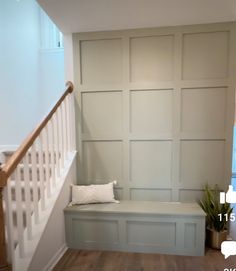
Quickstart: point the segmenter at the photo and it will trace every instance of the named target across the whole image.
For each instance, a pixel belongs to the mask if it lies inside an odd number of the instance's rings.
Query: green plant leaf
[[[226,216],[225,218],[224,214],[228,214],[228,218],[229,217],[233,210],[230,205],[229,203],[222,204],[221,205],[219,200],[220,190],[217,185],[216,185],[214,189],[210,188],[209,185],[205,185],[204,188],[204,194],[202,200],[199,200],[198,203],[203,210],[206,214],[207,215],[206,219],[206,223],[208,227],[212,228],[219,232],[225,230],[227,227],[228,222],[226,220]],[[217,215],[222,214],[222,221],[220,221],[220,217]]]

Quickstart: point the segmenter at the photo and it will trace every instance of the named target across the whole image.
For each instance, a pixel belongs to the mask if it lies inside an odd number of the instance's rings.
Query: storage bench
[[[119,204],[115,203],[80,205],[69,206],[64,209],[65,217],[66,241],[69,248],[81,249],[121,251],[156,253],[183,255],[200,256],[204,255],[205,243],[205,214],[197,203],[162,202],[144,201],[121,201]]]

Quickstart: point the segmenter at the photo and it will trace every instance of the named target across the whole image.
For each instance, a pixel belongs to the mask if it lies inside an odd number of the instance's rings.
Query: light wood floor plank
[[[52,271],[224,271],[225,268],[236,268],[236,256],[230,256],[226,261],[220,251],[207,249],[205,256],[201,257],[178,256],[172,255],[149,254],[137,253],[112,252],[98,251],[84,251],[68,249]]]

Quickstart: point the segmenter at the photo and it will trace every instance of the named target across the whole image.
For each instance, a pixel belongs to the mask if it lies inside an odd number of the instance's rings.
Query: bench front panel
[[[76,249],[88,249],[111,250],[136,252],[159,253],[182,255],[200,256],[204,255],[205,231],[205,216],[178,216],[170,215],[120,214],[87,213],[73,212],[65,212],[66,222],[66,235],[68,247]]]

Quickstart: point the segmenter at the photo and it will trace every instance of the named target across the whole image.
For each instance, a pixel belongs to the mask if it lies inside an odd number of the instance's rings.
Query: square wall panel
[[[172,153],[172,141],[132,141],[130,150],[131,176],[132,185],[138,185],[144,188],[169,188],[171,183],[171,175]]]
[[[145,82],[168,81],[173,79],[174,45],[174,37],[171,35],[167,35],[165,36],[139,37],[130,39],[130,78],[132,82]]]
[[[195,202],[200,200],[201,199],[202,199],[203,194],[203,190],[198,190],[184,189],[180,189],[179,192],[179,201],[182,202]]]
[[[224,181],[224,165],[225,145],[225,141],[181,141],[181,154],[180,163],[181,167],[180,172],[180,180],[185,188],[189,188],[202,189],[204,185],[208,183],[210,185],[219,184]]]
[[[211,32],[208,33],[185,34],[183,37],[183,79],[189,80],[194,79],[203,79],[222,78],[226,78],[228,75],[228,67],[229,45],[229,32]]]
[[[131,106],[130,110],[131,120],[131,133],[155,133],[172,132],[172,122],[173,94],[173,90],[146,90],[142,91],[131,91]]]
[[[122,39],[105,39],[103,40],[97,40],[81,41],[81,78],[82,84],[93,84],[118,83],[122,82]]]
[[[82,125],[82,132],[86,134],[94,135],[101,134],[122,134],[122,127],[123,123],[122,118],[123,107],[122,102],[122,92],[90,92],[82,93],[82,114],[83,118]]]
[[[83,142],[83,160],[85,175],[86,183],[105,183],[113,180],[117,180],[120,187],[123,174],[123,168],[122,163],[123,157],[122,158],[123,149],[122,151],[123,145],[121,141],[89,141],[87,142]]]
[[[226,98],[227,94],[227,90],[224,88],[204,88],[200,89],[182,89],[182,114],[181,118],[182,122],[182,132],[217,132],[224,133],[225,129]]]
[[[171,189],[150,189],[134,188],[130,188],[130,198],[131,200],[144,201],[159,201],[161,202],[165,201],[166,202],[171,201]]]

